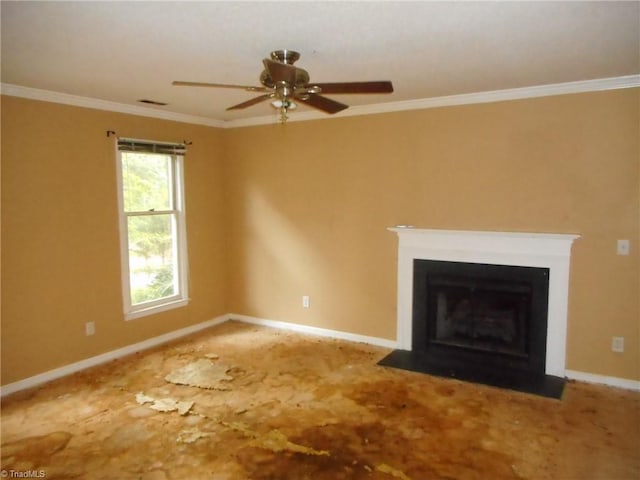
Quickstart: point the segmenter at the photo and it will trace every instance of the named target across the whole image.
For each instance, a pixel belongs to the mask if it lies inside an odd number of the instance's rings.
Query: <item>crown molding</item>
[[[225,122],[220,120],[197,116],[165,111],[157,109],[114,102],[98,99],[33,88],[10,84],[2,83],[0,86],[0,94],[5,95],[74,106],[101,110],[154,118],[179,122],[222,128]]]
[[[321,112],[309,111],[292,114],[287,122],[327,119],[424,109],[514,100],[550,96],[592,92],[627,88],[640,87],[640,74],[624,76],[544,85],[446,96],[426,98],[422,99],[368,105],[354,106],[335,114],[329,116]],[[224,128],[233,128],[269,124],[279,121],[277,116],[265,116],[229,121],[225,122]]]
[[[353,109],[362,110],[361,114],[378,113],[407,110],[434,108],[450,106],[504,101],[560,95],[628,88],[640,86],[640,75],[628,75],[630,76],[608,78],[543,85],[481,92],[437,97],[384,104],[357,107]]]
[[[356,106],[330,116],[318,111],[297,112],[289,118],[288,122],[319,120],[386,113],[482,103],[486,103],[551,96],[640,87],[640,74],[623,76],[534,86],[427,98],[421,99]],[[174,121],[221,128],[236,128],[279,123],[279,115],[273,115],[225,121],[217,119],[177,113],[62,93],[3,83],[0,86],[0,93],[6,95],[96,109]]]

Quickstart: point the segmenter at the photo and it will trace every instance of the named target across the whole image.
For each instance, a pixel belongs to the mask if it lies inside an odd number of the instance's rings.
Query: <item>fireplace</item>
[[[486,368],[517,372],[545,373],[548,289],[549,272],[548,268],[480,264],[415,259],[414,266],[412,328],[412,351],[421,352],[428,356],[433,364],[464,376],[464,369]]]
[[[473,381],[559,398],[562,393],[565,363],[570,248],[577,235],[498,232],[478,232],[392,228],[399,236],[398,264],[398,348],[379,364]]]

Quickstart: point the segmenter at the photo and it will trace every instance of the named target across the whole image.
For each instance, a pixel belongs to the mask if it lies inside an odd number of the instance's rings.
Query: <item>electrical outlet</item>
[[[617,240],[617,254],[620,255],[629,255],[630,251],[630,241],[627,239],[621,239]]]
[[[310,297],[305,295],[305,296],[302,297],[302,304],[303,308],[310,308]]]
[[[87,322],[85,325],[85,332],[86,336],[90,336],[95,334],[95,323],[93,322]]]
[[[622,353],[624,352],[624,337],[612,337],[612,344],[611,348],[613,352]]]

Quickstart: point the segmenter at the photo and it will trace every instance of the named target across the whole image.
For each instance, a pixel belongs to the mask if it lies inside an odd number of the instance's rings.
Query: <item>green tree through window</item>
[[[126,244],[124,247],[126,264],[124,265],[128,273],[128,286],[125,290],[125,301],[131,311],[142,310],[161,304],[181,299],[184,294],[182,286],[184,282],[181,265],[181,215],[181,193],[180,156],[164,154],[132,152],[122,151],[120,155],[122,213]]]

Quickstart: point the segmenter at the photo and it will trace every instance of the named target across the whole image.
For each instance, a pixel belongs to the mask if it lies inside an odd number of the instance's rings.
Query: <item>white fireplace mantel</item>
[[[524,233],[421,229],[410,227],[391,227],[387,230],[396,232],[399,238],[398,265],[397,343],[399,349],[412,350],[413,266],[415,259],[549,268],[549,291],[546,359],[546,374],[565,377],[566,340],[570,258],[572,242],[581,236],[573,234]]]

